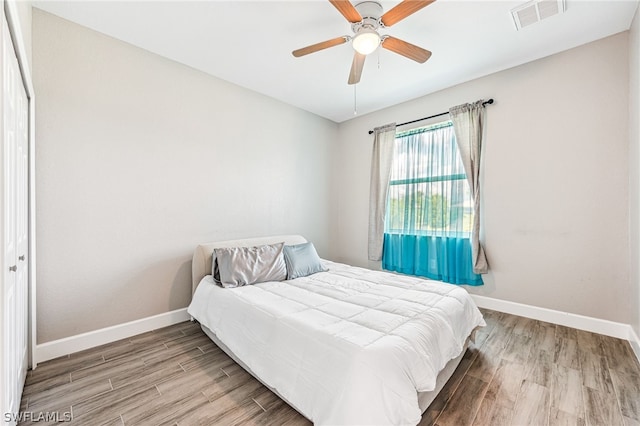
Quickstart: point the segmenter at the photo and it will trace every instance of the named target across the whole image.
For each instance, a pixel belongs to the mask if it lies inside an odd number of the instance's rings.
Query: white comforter
[[[485,324],[481,314],[466,291],[458,286],[323,261],[329,271],[289,281],[264,283],[226,290],[214,284],[211,276],[205,277],[198,287],[187,312],[214,332],[223,343],[259,377],[316,424],[323,425],[417,424],[421,419],[417,392],[434,390],[437,374],[449,360],[459,355],[467,338],[475,327]]]

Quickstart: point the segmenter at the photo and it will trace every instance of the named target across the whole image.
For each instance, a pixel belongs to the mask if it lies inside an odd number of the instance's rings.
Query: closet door
[[[28,142],[28,102],[6,20],[2,24],[2,114],[3,126],[2,171],[3,259],[2,318],[2,354],[0,358],[2,366],[2,406],[3,420],[7,421],[6,413],[17,414],[27,369],[28,313],[28,269],[27,265],[28,241]],[[7,423],[15,424],[15,417],[11,417]]]
[[[29,144],[28,100],[16,57],[14,53],[12,67],[17,78],[16,83],[16,173],[16,203],[15,207],[16,219],[16,267],[16,339],[18,362],[17,370],[18,378],[18,398],[20,398],[25,380],[28,363],[28,290],[29,283],[28,276],[28,244],[29,240],[28,225],[28,148]]]

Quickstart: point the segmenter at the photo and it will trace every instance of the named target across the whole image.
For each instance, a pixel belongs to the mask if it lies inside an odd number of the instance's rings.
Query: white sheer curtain
[[[384,234],[384,223],[392,161],[396,129],[396,124],[392,123],[374,129],[374,139],[371,168],[370,189],[369,220],[368,245],[368,259],[374,261],[378,261],[382,259],[382,254]]]
[[[454,126],[456,138],[471,191],[474,207],[474,220],[472,229],[471,240],[473,263],[473,272],[477,274],[487,273],[488,265],[484,250],[479,240],[480,222],[480,209],[481,189],[480,178],[481,156],[485,107],[482,99],[471,104],[464,104],[450,108],[449,113]]]

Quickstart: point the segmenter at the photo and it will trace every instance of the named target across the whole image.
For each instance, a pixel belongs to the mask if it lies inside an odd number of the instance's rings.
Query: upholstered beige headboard
[[[195,250],[192,263],[192,292],[194,292],[202,279],[207,275],[211,275],[213,250],[216,248],[237,247],[250,247],[268,244],[283,242],[288,245],[300,244],[308,241],[300,235],[282,235],[280,236],[273,236],[215,242],[198,245]]]

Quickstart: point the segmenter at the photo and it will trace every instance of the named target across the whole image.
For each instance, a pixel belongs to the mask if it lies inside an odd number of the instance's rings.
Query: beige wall
[[[328,257],[330,142],[337,138],[337,124],[207,75],[35,9],[33,13],[34,78],[37,94],[37,134],[38,342],[41,343],[185,307],[190,301],[190,258],[197,243],[216,240],[283,233],[300,233],[315,242],[320,254]]]
[[[194,245],[202,241],[279,233],[301,233],[313,240],[324,257],[364,266],[379,267],[365,260],[371,139],[367,130],[392,121],[404,121],[446,110],[449,106],[492,96],[497,102],[488,108],[484,167],[484,239],[492,269],[484,287],[469,290],[491,297],[626,323],[640,329],[640,287],[638,273],[640,166],[638,120],[638,17],[630,34],[624,33],[337,125],[317,117],[34,9],[33,16],[34,77],[37,95],[38,342],[44,342],[184,307],[189,303],[189,261]]]
[[[378,125],[406,121],[445,111],[452,105],[493,97],[496,103],[487,109],[486,141],[483,154],[484,211],[484,239],[491,270],[485,277],[486,285],[469,291],[495,298],[625,323],[631,323],[634,302],[630,300],[629,267],[628,208],[629,96],[628,33],[625,32],[581,47],[447,89],[431,95],[342,123],[339,128],[339,144],[336,148],[333,187],[336,205],[333,209],[337,230],[331,235],[335,259],[358,265],[378,267],[367,262],[367,234],[369,175],[372,138],[366,131]]]
[[[632,325],[635,331],[636,335],[640,336],[640,80],[640,13],[637,9],[629,34],[629,105],[630,131],[629,138],[630,142],[629,149],[629,190],[630,212],[630,275],[631,289],[630,298],[634,315],[632,319]]]

